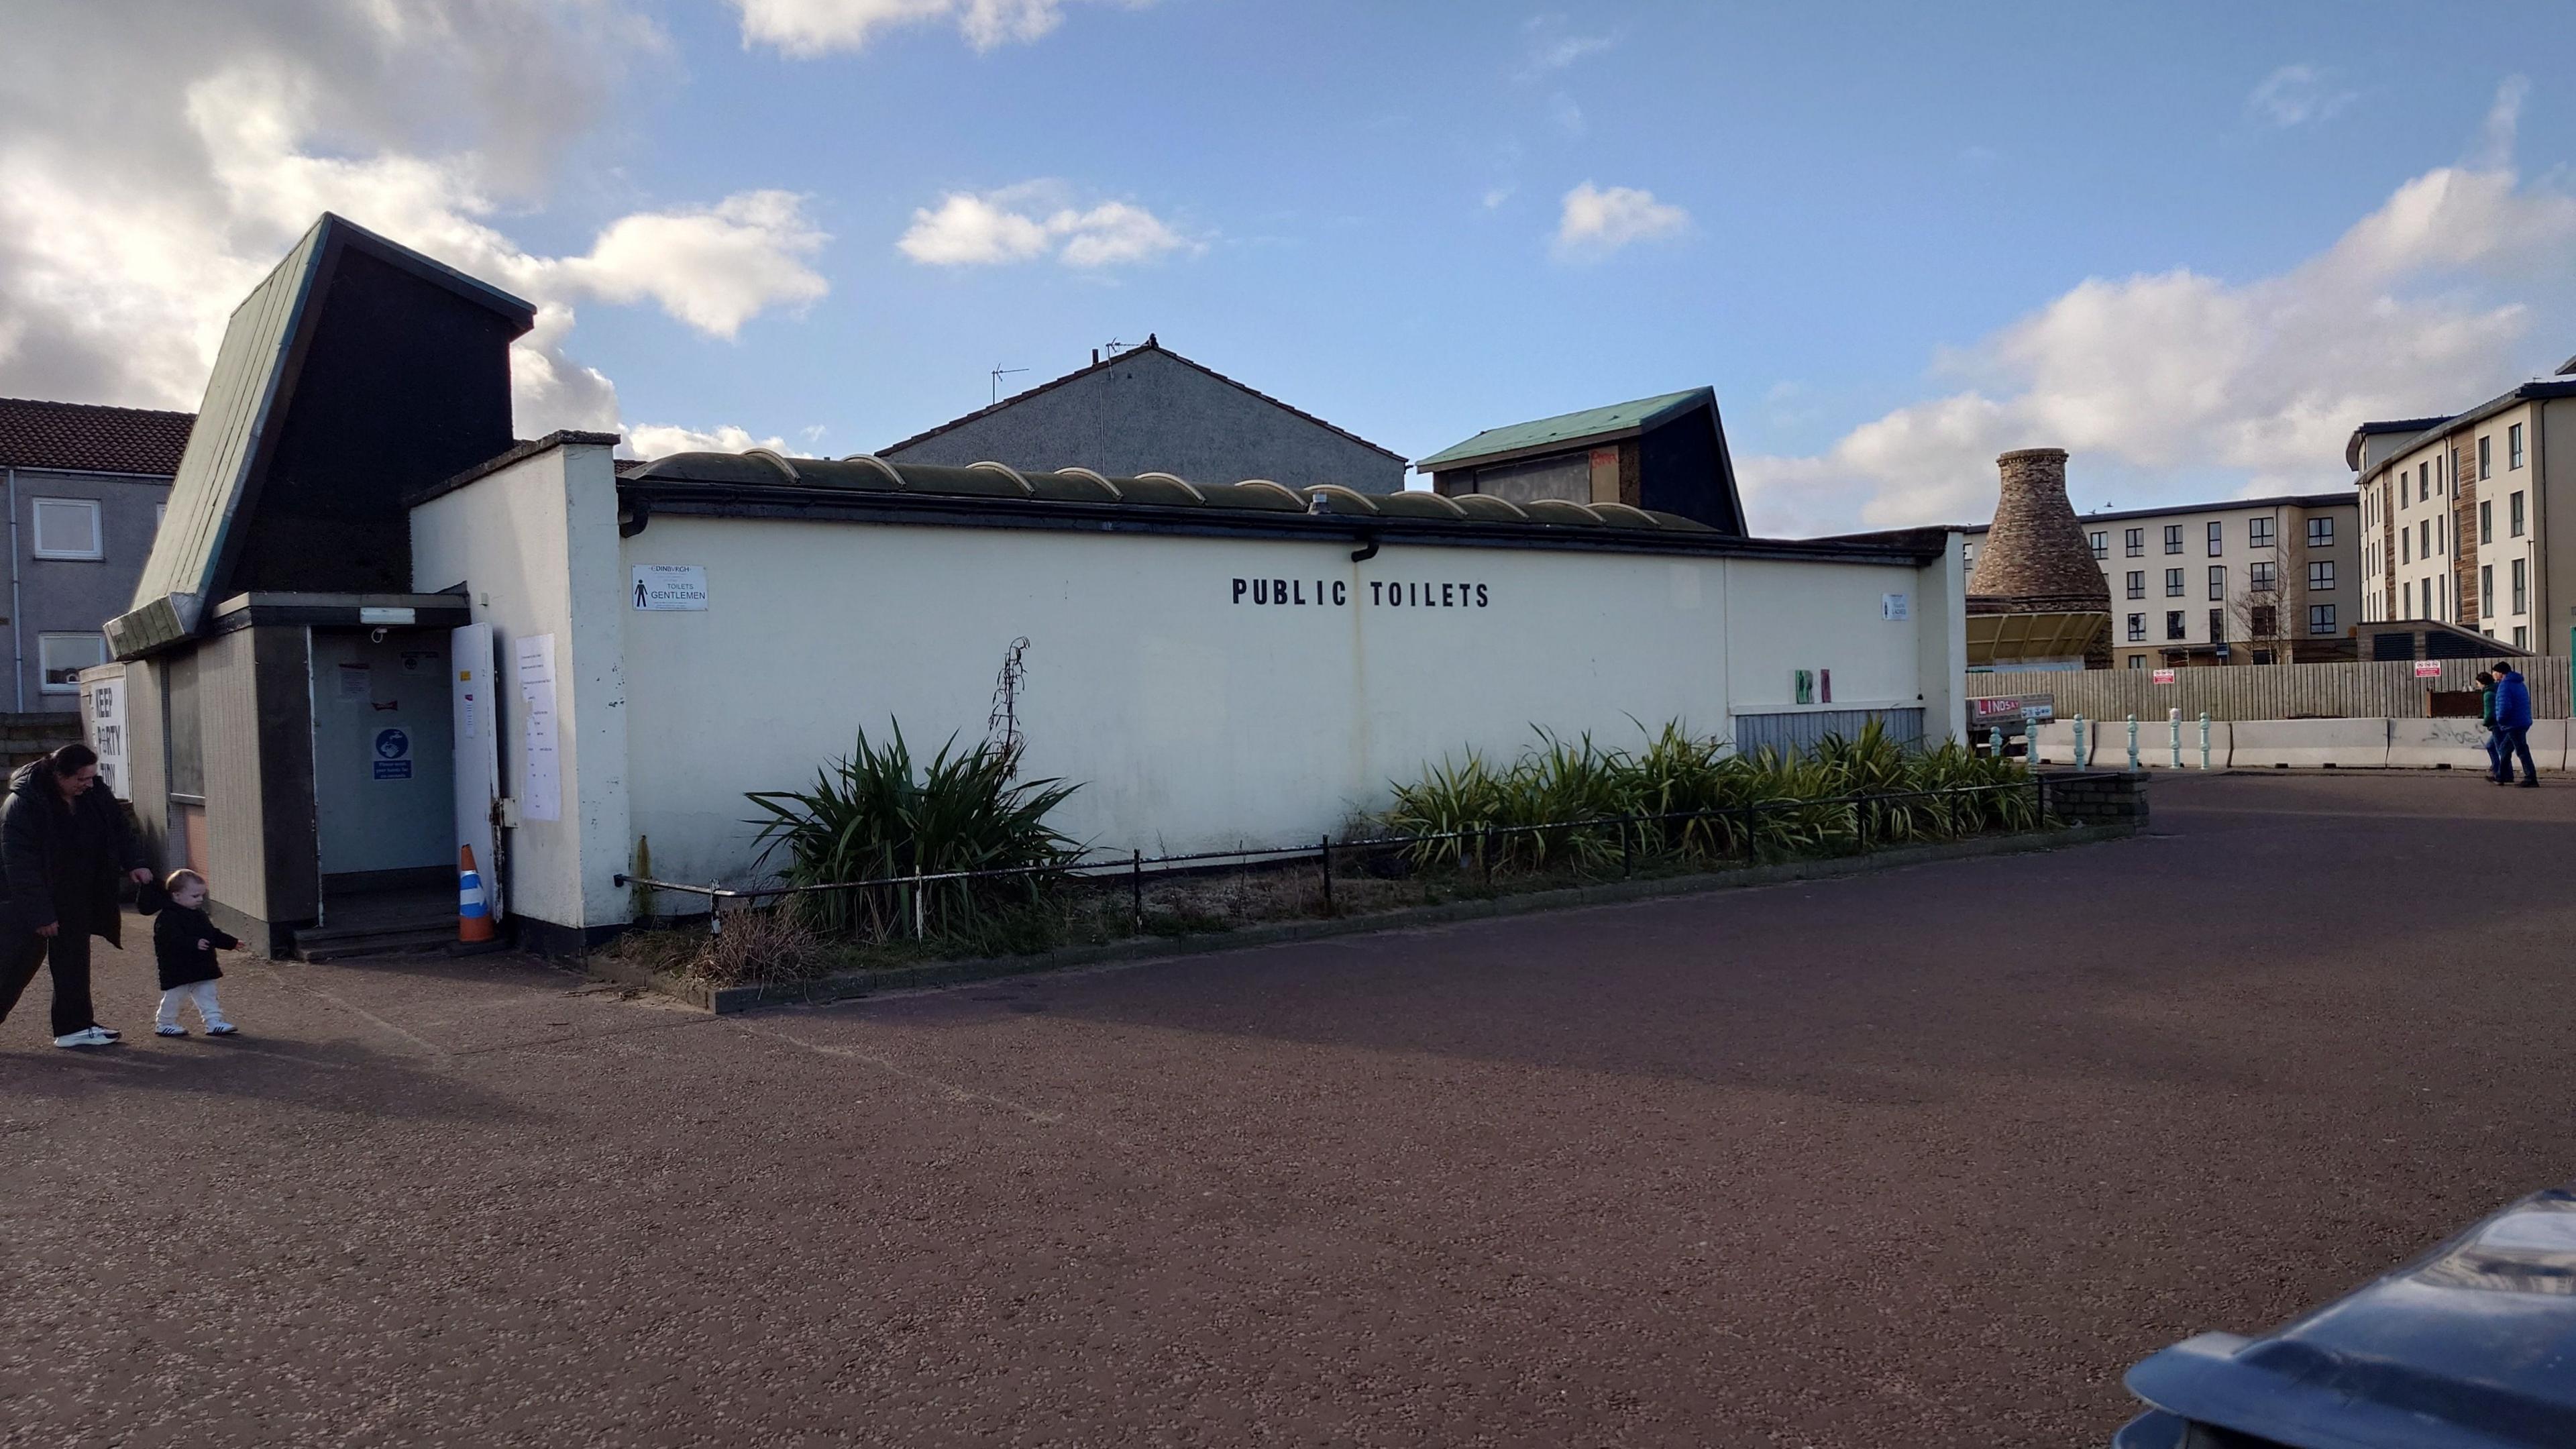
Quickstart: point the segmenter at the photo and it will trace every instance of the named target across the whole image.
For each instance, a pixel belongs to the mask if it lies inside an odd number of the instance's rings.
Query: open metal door
[[[455,810],[457,840],[472,851],[490,914],[496,923],[506,917],[496,827],[500,795],[498,695],[495,644],[489,623],[475,623],[451,630],[451,650]]]

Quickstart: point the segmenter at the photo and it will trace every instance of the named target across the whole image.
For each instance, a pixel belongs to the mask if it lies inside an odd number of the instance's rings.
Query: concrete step
[[[296,933],[296,955],[303,960],[320,962],[369,956],[433,954],[442,952],[458,938],[454,919],[376,924],[352,928],[324,928]]]

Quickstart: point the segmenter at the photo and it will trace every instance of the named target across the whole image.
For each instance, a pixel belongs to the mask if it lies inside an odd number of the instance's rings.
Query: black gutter
[[[837,520],[893,524],[1369,544],[1404,544],[1741,558],[1919,567],[1941,556],[1914,549],[1804,540],[1760,540],[1700,531],[1568,526],[1481,520],[1449,520],[1351,513],[1317,514],[1153,505],[727,484],[691,484],[683,480],[621,481],[621,504],[644,503],[653,515]]]

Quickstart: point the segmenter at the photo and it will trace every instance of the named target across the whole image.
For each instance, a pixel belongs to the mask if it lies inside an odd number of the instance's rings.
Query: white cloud
[[[2444,167],[2407,181],[2321,253],[2279,274],[2237,284],[2186,269],[2083,282],[1970,349],[1961,360],[1984,384],[1897,409],[1852,431],[1818,457],[1745,457],[1738,466],[1758,527],[1790,532],[1982,520],[1992,511],[1997,453],[2021,445],[2068,447],[2080,490],[2086,468],[2151,481],[2159,473],[2235,472],[2252,491],[2324,490],[2347,482],[2342,446],[2358,422],[2462,408],[2509,387],[2537,314],[2562,329],[2576,313],[2576,198],[2503,169]]]
[[[1518,74],[1520,79],[1533,80],[1564,70],[1588,56],[1608,51],[1619,42],[1615,34],[1589,35],[1566,31],[1564,17],[1556,15],[1539,15],[1526,20],[1522,27],[1526,49],[1524,62]]]
[[[918,264],[950,267],[1015,264],[1053,255],[1067,267],[1090,269],[1147,262],[1176,251],[1203,251],[1204,244],[1185,237],[1146,209],[1122,202],[1105,202],[1085,210],[1060,203],[1066,192],[1059,182],[1035,181],[979,195],[963,192],[947,193],[937,208],[915,209],[912,224],[897,242],[898,249]]]
[[[616,426],[615,386],[565,351],[575,300],[650,301],[701,332],[728,337],[758,311],[810,302],[825,285],[803,262],[824,240],[787,194],[752,191],[709,207],[642,212],[609,224],[583,256],[538,256],[503,234],[498,220],[538,207],[556,161],[603,118],[629,67],[660,63],[663,38],[616,0],[422,0],[400,6],[288,0],[248,7],[145,0],[107,7],[66,0],[33,0],[12,14],[13,63],[0,81],[0,381],[0,392],[193,408],[230,309],[325,208],[538,302],[537,324],[512,352],[518,429]],[[81,59],[111,52],[119,57],[119,86],[97,88]]]
[[[1062,23],[1064,0],[731,0],[741,15],[744,44],[768,44],[793,57],[813,57],[836,51],[858,51],[880,32],[914,25],[953,22],[972,47],[983,52],[1007,43],[1035,41]],[[1120,0],[1133,8],[1151,0]]]
[[[1674,237],[1688,230],[1691,218],[1683,208],[1657,201],[1649,190],[1616,186],[1602,189],[1588,180],[1564,195],[1560,222],[1553,248],[1561,260],[1594,260],[1635,242]]]
[[[2359,93],[2337,86],[2330,73],[2308,64],[2289,64],[2276,69],[2252,90],[2246,104],[2249,115],[2284,129],[2327,120],[2358,98]]]
[[[715,452],[738,453],[757,447],[783,453],[788,451],[784,437],[757,438],[740,426],[724,425],[708,432],[668,424],[639,424],[625,430],[623,447],[632,457],[654,459],[685,452]]]
[[[1586,133],[1587,125],[1582,108],[1567,94],[1560,92],[1550,96],[1549,104],[1550,118],[1566,135],[1578,137]]]
[[[610,302],[631,302],[650,297],[671,315],[708,334],[732,338],[745,321],[774,307],[805,305],[827,294],[828,283],[803,263],[828,239],[803,216],[801,198],[781,190],[739,193],[710,208],[634,214],[614,222],[600,234],[588,255],[559,263],[566,281]]]

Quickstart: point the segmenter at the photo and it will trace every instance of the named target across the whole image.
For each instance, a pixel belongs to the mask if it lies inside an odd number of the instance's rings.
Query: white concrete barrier
[[[2427,718],[2390,720],[2386,764],[2390,768],[2434,769],[2446,767],[2455,770],[2485,771],[2490,765],[2485,746],[2489,731],[2474,718]],[[2536,736],[2532,741],[2536,761],[2543,745]],[[2561,751],[2563,757],[2563,722],[2543,722],[2560,725]]]
[[[2391,719],[2359,719],[2239,721],[2234,724],[2231,758],[2233,768],[2384,768],[2388,765]]]
[[[2074,726],[2072,720],[2057,720],[2038,724],[2032,734],[2033,762],[2054,765],[2080,765],[2085,763],[2074,758]],[[2088,734],[2092,726],[2088,720]]]
[[[2563,719],[2534,720],[2526,738],[2536,767],[2544,771],[2567,769],[2572,752],[2576,752],[2576,732],[2571,732],[2571,721]]]

